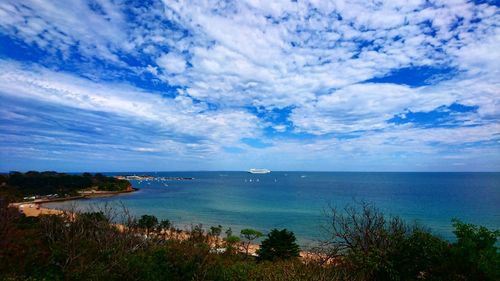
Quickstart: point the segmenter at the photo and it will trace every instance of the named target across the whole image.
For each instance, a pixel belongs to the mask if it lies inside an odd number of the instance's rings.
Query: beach
[[[58,208],[50,207],[43,207],[41,206],[47,203],[73,201],[78,200],[95,198],[116,196],[117,195],[129,193],[137,191],[139,189],[130,187],[126,190],[122,191],[97,191],[93,190],[87,191],[81,191],[79,196],[63,197],[59,198],[43,199],[38,199],[31,201],[13,203],[10,205],[19,209],[23,213],[27,216],[36,216],[48,214],[61,214],[64,212]]]
[[[10,205],[19,209],[19,211],[29,217],[37,217],[43,215],[61,215],[68,211],[61,210],[52,208],[42,207],[43,203],[22,202],[20,203],[14,203]],[[180,233],[174,236],[172,231],[169,231],[170,235],[167,236],[171,237],[176,237],[173,239],[181,240],[185,240],[189,238],[189,231],[184,230]],[[308,251],[301,251],[300,256],[304,259],[308,260],[318,258],[318,255]],[[257,250],[261,247],[257,244],[249,244],[248,255],[257,256]],[[222,238],[219,237],[217,241],[212,241],[211,245],[221,244],[224,242]],[[127,228],[121,224],[113,224],[121,231]],[[237,248],[241,253],[245,253],[245,249],[241,246]]]
[[[57,209],[42,207],[41,204],[29,202],[24,202],[22,203],[16,203],[12,204],[12,206],[17,207],[21,213],[22,213],[29,217],[36,217],[42,215],[59,215],[64,213],[65,212]]]

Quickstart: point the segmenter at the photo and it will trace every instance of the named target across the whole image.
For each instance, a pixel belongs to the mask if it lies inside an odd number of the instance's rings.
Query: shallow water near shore
[[[346,172],[273,172],[269,174],[252,174],[245,172],[155,172],[134,174],[161,177],[193,177],[193,180],[173,180],[131,181],[134,187],[141,189],[137,192],[116,196],[75,201],[82,209],[89,205],[121,202],[135,215],[152,214],[161,219],[169,219],[179,226],[201,223],[205,226],[220,225],[232,228],[236,234],[242,228],[253,228],[266,232],[273,228],[287,228],[295,233],[302,245],[322,237],[321,226],[325,219],[323,210],[330,205],[342,208],[346,205],[361,201],[373,203],[386,214],[400,216],[410,222],[414,221],[430,228],[436,234],[446,239],[453,240],[451,218],[458,218],[465,222],[500,229],[500,173],[390,173]],[[56,208],[67,208],[76,203],[68,202],[48,203],[44,206]],[[110,173],[106,175],[122,175],[135,173]]]

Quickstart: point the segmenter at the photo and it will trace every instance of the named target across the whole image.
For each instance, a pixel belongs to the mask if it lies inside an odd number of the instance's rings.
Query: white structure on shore
[[[270,170],[266,169],[259,169],[253,168],[251,169],[247,172],[254,174],[267,174],[271,172]]]

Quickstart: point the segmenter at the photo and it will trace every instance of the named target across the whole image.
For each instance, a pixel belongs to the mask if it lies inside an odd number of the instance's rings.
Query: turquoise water
[[[466,222],[483,225],[492,228],[500,229],[500,173],[371,173],[343,172],[274,172],[263,175],[255,175],[244,172],[166,172],[164,173],[136,173],[167,177],[194,177],[194,180],[178,181],[132,181],[133,186],[141,189],[137,192],[113,197],[78,201],[79,206],[109,202],[122,202],[134,215],[153,214],[162,219],[169,219],[179,226],[200,223],[207,227],[220,224],[238,231],[242,228],[251,227],[265,232],[273,228],[286,228],[293,231],[303,244],[321,237],[321,225],[325,217],[322,211],[330,205],[340,207],[362,200],[373,203],[387,214],[398,215],[410,221],[415,221],[430,228],[435,233],[447,239],[453,239],[451,218],[458,218]],[[48,206],[63,208],[69,206],[71,202],[52,203]]]

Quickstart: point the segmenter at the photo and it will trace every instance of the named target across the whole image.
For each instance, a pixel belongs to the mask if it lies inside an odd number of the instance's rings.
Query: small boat
[[[271,172],[270,170],[266,169],[259,169],[253,168],[251,169],[247,172],[254,174],[267,174]]]

